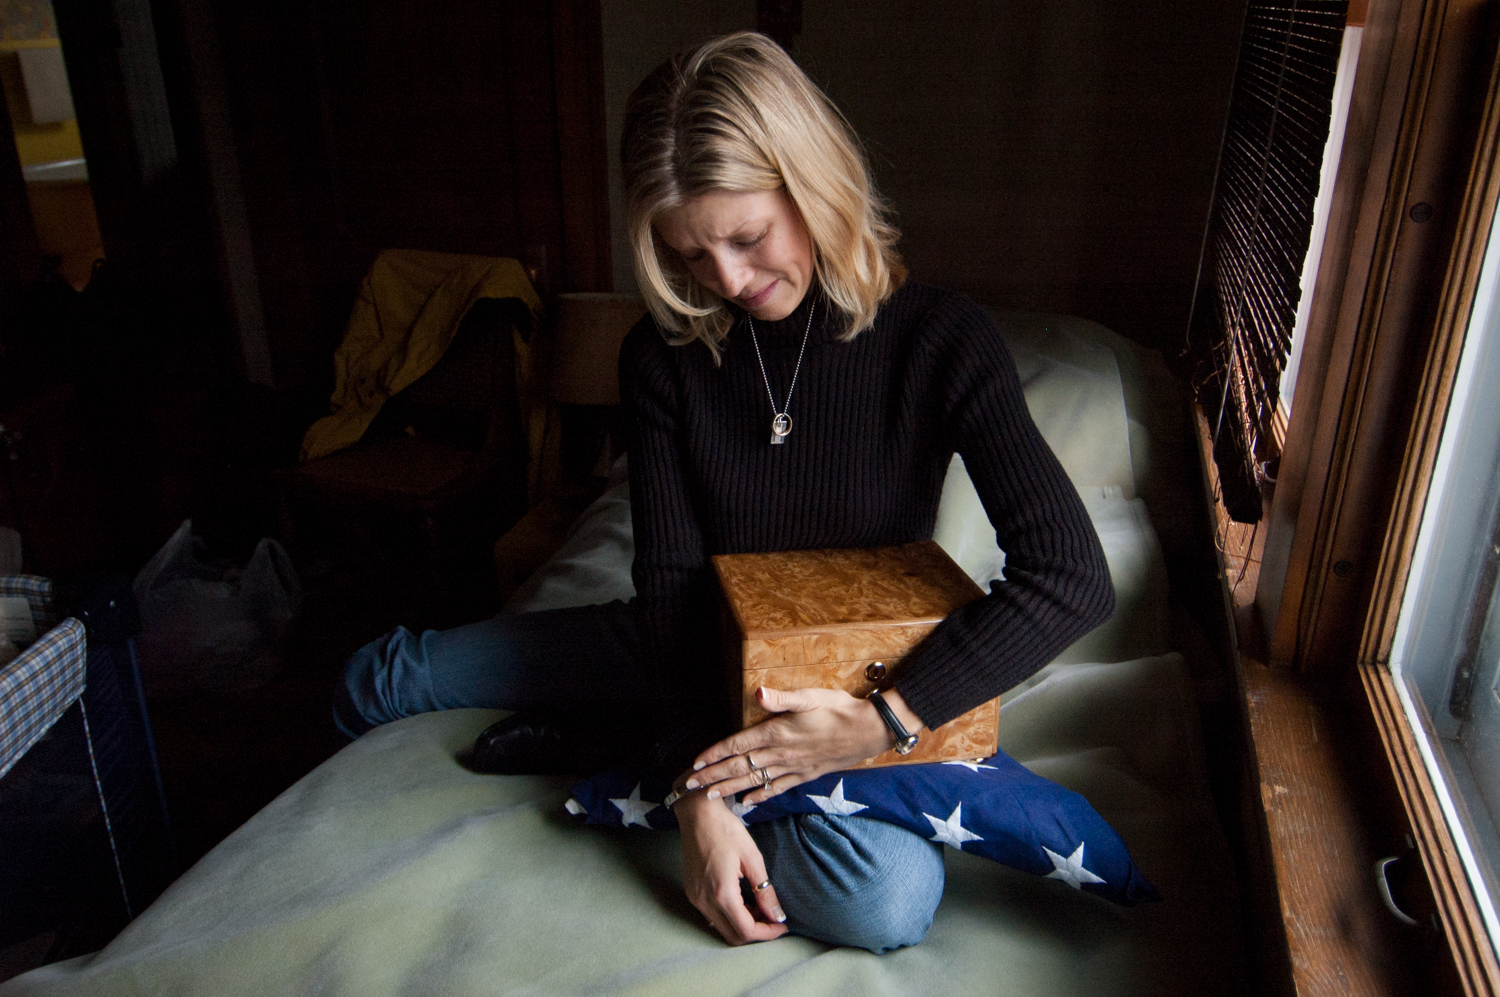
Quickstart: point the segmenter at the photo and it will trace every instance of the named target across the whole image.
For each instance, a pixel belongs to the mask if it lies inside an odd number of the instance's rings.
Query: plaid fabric
[[[20,596],[27,598],[38,633],[42,633],[56,626],[58,622],[53,605],[53,584],[51,579],[42,576],[22,574],[18,575],[0,575],[0,597],[9,596]]]
[[[38,638],[26,651],[0,670],[0,778],[4,775],[82,694],[85,684],[86,647],[85,628],[78,620],[70,618]]]

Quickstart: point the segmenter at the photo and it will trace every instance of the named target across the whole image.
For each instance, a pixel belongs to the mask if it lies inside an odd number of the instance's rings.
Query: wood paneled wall
[[[1150,0],[1120,5],[1071,0],[1048,3],[907,4],[894,0],[869,0],[861,5],[806,4],[795,52],[801,63],[840,105],[867,143],[879,183],[898,209],[906,258],[918,279],[962,290],[987,304],[1079,314],[1171,355],[1182,346],[1235,64],[1243,10],[1239,3]]]
[[[597,0],[525,1],[498,6],[476,0],[416,5],[387,0],[241,3],[167,0],[159,8],[165,64],[188,66],[169,95],[202,125],[222,125],[206,118],[226,115],[229,127],[196,127],[183,154],[202,163],[209,202],[230,182],[237,184],[245,237],[238,253],[219,252],[227,283],[253,269],[274,383],[284,391],[312,396],[327,390],[332,358],[359,281],[380,249],[398,247],[516,257],[544,266],[550,290],[607,290],[612,282],[608,236],[600,14]],[[197,99],[206,88],[219,100]]]
[[[329,367],[357,282],[379,248],[399,246],[535,257],[544,253],[554,290],[629,287],[629,263],[620,256],[618,210],[611,227],[605,198],[618,169],[607,153],[626,93],[654,62],[715,32],[754,26],[754,6],[745,0],[706,12],[691,4],[610,0],[524,1],[497,7],[474,0],[414,6],[394,0],[234,3],[223,0],[158,0],[153,9],[183,174],[202,188],[194,214],[230,218],[230,244],[203,245],[197,255],[220,269],[231,320],[257,327],[277,387],[312,398],[328,388]],[[873,0],[862,5],[807,4],[793,53],[847,113],[868,145],[878,180],[899,211],[905,253],[917,278],[965,291],[988,304],[1077,313],[1173,354],[1182,344],[1235,58],[1242,11],[1230,1],[1150,0],[1124,6],[1069,0],[1043,6],[1010,2],[915,5]],[[128,0],[59,0],[89,14],[90,31],[107,36],[111,9]]]
[[[1172,355],[1182,346],[1237,53],[1243,7],[1228,1],[1148,0],[1126,5],[1063,0],[1056,3],[980,2],[921,4],[871,0],[857,5],[804,3],[792,54],[844,111],[867,145],[878,182],[898,211],[903,250],[917,279],[965,291],[986,304],[1080,314]],[[688,48],[716,33],[755,28],[755,12],[747,1],[715,6],[711,17],[701,5],[604,0],[606,72],[612,127],[617,129],[625,98],[641,76],[669,53]],[[625,245],[616,231],[615,281],[620,290],[633,287]],[[618,167],[611,157],[612,193],[618,203]]]

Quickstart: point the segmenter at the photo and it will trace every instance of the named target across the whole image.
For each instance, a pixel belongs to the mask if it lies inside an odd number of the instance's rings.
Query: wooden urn
[[[890,686],[900,677],[902,658],[951,612],[984,593],[933,540],[881,548],[815,550],[714,556],[712,560],[725,598],[724,646],[729,667],[739,675],[730,680],[738,695],[736,713],[745,728],[770,716],[758,706],[754,693],[759,686],[780,689],[815,687],[842,689],[859,698]],[[997,751],[1000,699],[996,698],[933,731],[922,728],[917,748],[903,757],[892,749],[862,763],[864,767],[990,757]]]

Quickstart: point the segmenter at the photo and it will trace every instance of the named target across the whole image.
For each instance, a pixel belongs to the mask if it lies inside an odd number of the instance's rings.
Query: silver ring
[[[750,769],[753,770],[757,768],[754,763],[750,752],[746,751],[744,756]]]
[[[771,881],[768,879],[753,887],[754,892],[760,893],[771,886]]]
[[[768,773],[767,769],[763,767],[760,767],[755,770],[759,773],[761,780],[760,785],[763,787],[769,785],[771,780]]]

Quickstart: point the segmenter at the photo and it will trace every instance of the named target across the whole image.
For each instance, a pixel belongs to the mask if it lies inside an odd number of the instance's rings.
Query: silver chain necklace
[[[809,337],[811,326],[816,309],[816,299],[810,308],[806,329],[792,379],[788,391],[786,404],[778,411],[756,335],[753,319],[747,312],[746,317],[773,412],[771,444],[779,445],[784,443],[792,428],[792,421],[787,413]]]

